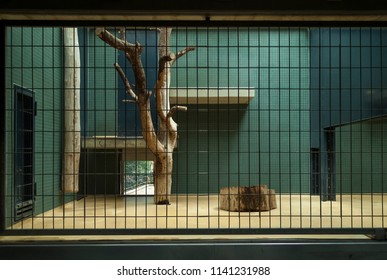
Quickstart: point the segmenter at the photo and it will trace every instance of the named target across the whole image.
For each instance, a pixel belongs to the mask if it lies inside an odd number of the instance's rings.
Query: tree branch
[[[141,53],[142,49],[141,45],[137,43],[136,44],[132,44],[115,36],[108,31],[104,28],[96,28],[95,32],[98,37],[106,43],[118,50],[121,50],[125,52],[134,52],[136,51]]]
[[[119,27],[118,30],[119,36],[120,34],[120,39],[124,41],[126,41],[126,28],[124,27]]]
[[[125,99],[123,99],[122,102],[127,103],[137,103],[137,101],[133,100],[129,99],[131,100]]]
[[[162,121],[167,121],[167,116],[166,111],[169,111],[169,100],[167,100],[168,96],[168,90],[167,88],[169,83],[168,80],[169,72],[167,69],[169,62],[173,61],[176,57],[174,53],[170,53],[163,56],[159,59],[158,76],[156,83],[156,92],[157,96],[156,101],[156,108],[159,116]]]
[[[175,112],[179,110],[180,111],[187,111],[187,107],[185,106],[176,105],[172,107],[168,113],[167,117],[170,118]]]
[[[157,31],[161,32],[161,28],[155,27],[149,27],[151,28],[147,28],[151,31]]]
[[[166,27],[162,27],[161,29],[160,27],[159,44],[159,57],[167,56],[171,52],[170,49],[170,37],[172,30],[172,28]]]
[[[169,53],[169,54],[164,56],[159,59],[159,68],[158,75],[162,74],[165,69],[167,62],[174,61],[176,59],[176,55],[173,53]]]
[[[177,125],[172,119],[173,114],[177,111],[187,111],[187,107],[185,106],[174,105],[169,111],[166,117],[167,119],[167,124],[168,130],[172,131],[176,131],[177,129]]]
[[[134,91],[133,91],[129,82],[125,74],[122,69],[118,63],[115,63],[114,66],[118,73],[124,83],[125,87],[127,93],[131,95],[131,96],[134,100],[136,103],[138,100],[138,98]]]
[[[183,56],[189,52],[195,50],[195,47],[186,47],[186,48],[178,52],[172,62],[173,63],[179,58]]]

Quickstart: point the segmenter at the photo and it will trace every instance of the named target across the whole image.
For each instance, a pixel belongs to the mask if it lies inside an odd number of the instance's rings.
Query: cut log
[[[220,189],[220,208],[224,210],[231,211],[239,212],[252,211],[268,211],[277,208],[275,192],[274,190],[269,190],[266,185],[260,185],[258,186],[241,186],[225,187]]]

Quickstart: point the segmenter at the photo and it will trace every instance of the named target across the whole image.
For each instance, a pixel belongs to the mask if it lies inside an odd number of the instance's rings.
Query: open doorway
[[[154,195],[153,172],[153,161],[145,160],[125,160],[123,163],[123,174],[122,195]]]

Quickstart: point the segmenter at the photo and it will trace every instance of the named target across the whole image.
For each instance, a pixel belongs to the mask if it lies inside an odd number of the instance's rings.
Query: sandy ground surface
[[[336,201],[321,202],[318,196],[300,195],[277,195],[277,209],[265,212],[231,212],[219,209],[219,197],[215,195],[203,195],[175,196],[171,197],[171,205],[154,205],[152,196],[89,196],[81,200],[70,202],[64,205],[14,224],[10,229],[192,229],[230,229],[313,228],[385,228],[387,224],[387,195],[373,194],[375,195],[346,195],[338,196]]]

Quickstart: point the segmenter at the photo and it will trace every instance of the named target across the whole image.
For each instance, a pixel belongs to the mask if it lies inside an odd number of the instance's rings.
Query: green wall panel
[[[62,148],[61,144],[62,134],[62,85],[63,81],[62,58],[62,33],[60,28],[29,28],[9,27],[6,31],[6,93],[7,111],[6,115],[7,121],[7,152],[6,156],[7,162],[6,178],[7,216],[6,222],[8,226],[14,221],[9,217],[13,216],[13,154],[14,132],[13,115],[14,93],[13,85],[16,84],[32,90],[35,94],[35,100],[37,104],[37,115],[35,119],[35,180],[37,188],[35,206],[35,214],[49,210],[63,203],[63,199],[60,189],[61,171],[61,158]],[[72,196],[67,196],[64,201],[70,200]]]
[[[307,29],[253,28],[239,28],[189,29],[174,29],[172,36],[172,45],[176,52],[186,46],[196,46],[196,50],[177,60],[172,71],[172,87],[182,88],[189,87],[199,87],[203,88],[214,87],[225,88],[230,87],[248,87],[255,88],[255,96],[248,105],[188,105],[188,111],[184,113],[179,112],[175,118],[179,126],[179,141],[175,156],[173,191],[179,193],[217,193],[220,187],[235,185],[247,185],[266,184],[282,193],[295,192],[309,192],[309,56],[309,38]]]
[[[172,34],[172,50],[177,51],[187,46],[196,46],[195,50],[180,58],[172,68],[172,87],[228,88],[245,87],[255,88],[255,96],[248,105],[188,105],[188,112],[178,112],[174,117],[179,125],[178,148],[175,152],[173,189],[174,193],[217,193],[222,186],[266,184],[280,193],[309,193],[310,167],[310,104],[309,31],[305,29],[279,28],[220,28],[206,29],[175,28]],[[63,201],[60,191],[61,160],[62,96],[62,37],[60,28],[7,28],[7,38],[6,85],[7,89],[7,176],[8,217],[12,214],[13,158],[13,83],[33,89],[38,106],[38,114],[36,118],[35,157],[37,190],[36,213],[56,207]],[[336,179],[339,192],[372,192],[386,191],[385,170],[386,121],[348,125],[338,128],[336,133],[337,169]],[[90,31],[87,38],[87,135],[117,135],[117,77],[113,64],[118,56],[113,48],[107,47]]]
[[[91,29],[87,31],[87,79],[87,121],[86,134],[87,136],[116,135],[118,129],[117,116],[117,84],[118,78],[114,67],[114,63],[117,62],[117,51],[113,48],[107,45],[95,35],[95,31]]]
[[[336,158],[337,156],[336,167],[337,193],[375,193],[387,191],[387,171],[385,167],[387,166],[387,130],[387,119],[375,121],[367,121],[341,127],[336,129]]]

